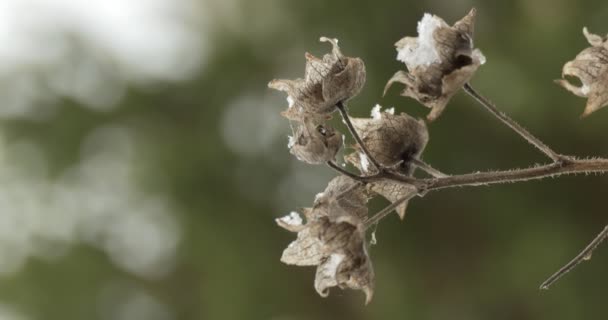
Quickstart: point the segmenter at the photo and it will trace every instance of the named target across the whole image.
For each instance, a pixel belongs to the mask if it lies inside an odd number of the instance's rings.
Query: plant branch
[[[582,262],[590,259],[593,252],[608,236],[608,224],[578,255],[552,275],[545,281],[541,284],[540,289],[543,290],[547,290],[554,283],[567,273],[573,269]]]
[[[405,176],[388,171],[379,173],[369,176],[358,176],[345,170],[332,162],[328,162],[328,165],[340,173],[348,176],[360,182],[367,183],[378,181],[383,179],[414,186],[423,194],[427,192],[432,191],[449,188],[469,186],[483,186],[495,184],[512,183],[524,181],[536,180],[570,174],[591,173],[604,173],[608,172],[608,159],[601,158],[589,159],[572,159],[565,163],[552,163],[543,165],[520,169],[498,171],[480,172],[448,176],[436,178],[428,178],[422,179]]]
[[[423,160],[416,158],[412,158],[412,162],[414,165],[433,177],[436,178],[444,178],[449,176],[435,169],[431,166],[423,161]]]
[[[333,161],[327,161],[326,163],[329,167],[333,169],[339,173],[349,177],[357,181],[366,182],[366,178],[355,174],[350,172],[347,170],[341,167]]]
[[[371,154],[362,140],[356,131],[351,121],[345,106],[341,101],[336,106],[340,113],[344,122],[348,128],[351,134],[360,147],[363,152],[369,160],[374,166],[378,172],[382,172],[383,168]]]
[[[480,94],[468,83],[466,83],[463,88],[465,92],[471,96],[484,107],[493,115],[517,133],[551,159],[556,162],[565,161],[567,158],[554,151],[539,139],[533,135],[504,113],[499,110],[492,102]]]
[[[443,178],[427,179],[417,179],[408,183],[413,184],[420,189],[427,191],[435,190],[453,187],[468,186],[475,186],[515,182],[533,180],[538,180],[544,178],[570,174],[600,172],[601,173],[608,172],[608,159],[599,158],[593,159],[577,159],[571,158],[568,162],[562,163],[558,162],[529,168],[500,171],[475,173],[456,175]]]

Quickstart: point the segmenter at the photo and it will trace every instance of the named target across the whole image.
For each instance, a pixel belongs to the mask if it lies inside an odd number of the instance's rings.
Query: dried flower
[[[328,161],[334,160],[336,155],[343,143],[343,135],[328,125],[316,124],[311,120],[307,119],[302,123],[298,122],[288,145],[292,154],[301,161],[311,164],[322,164]]]
[[[608,104],[608,40],[598,35],[589,33],[587,28],[583,28],[583,32],[591,46],[585,49],[578,54],[575,59],[566,63],[563,68],[562,74],[562,78],[566,76],[573,76],[579,78],[582,83],[582,87],[578,87],[572,84],[565,79],[560,79],[556,80],[557,83],[569,91],[580,97],[587,97],[588,99],[585,109],[581,117],[584,117],[600,109]]]
[[[278,225],[290,231],[298,233],[296,240],[289,244],[282,254],[281,261],[287,264],[302,266],[317,266],[317,270],[314,284],[317,291],[322,297],[328,297],[330,287],[336,287],[363,290],[366,295],[366,303],[372,300],[374,283],[374,274],[370,258],[366,248],[365,231],[363,220],[367,214],[365,189],[359,184],[348,178],[340,176],[332,180],[324,192],[318,196],[313,207],[304,209],[305,225],[297,213],[292,213],[285,217],[276,220]]]
[[[485,63],[485,58],[478,49],[473,49],[473,31],[476,12],[473,8],[467,15],[451,27],[442,19],[436,15],[425,14],[418,24],[418,37],[405,37],[396,43],[398,54],[397,59],[405,63],[409,72],[399,71],[389,80],[385,88],[385,92],[396,82],[405,84],[405,88],[401,95],[414,98],[424,105],[432,109],[427,117],[429,121],[435,120],[443,111],[451,98],[473,75],[479,66]]]
[[[379,104],[372,111],[372,118],[351,118],[353,125],[371,154],[380,164],[386,167],[393,167],[398,166],[403,173],[411,173],[411,160],[418,157],[424,149],[429,139],[426,125],[423,120],[417,120],[410,116],[404,113],[397,115],[392,114],[390,111],[384,112],[379,111]]]
[[[366,73],[363,61],[359,58],[347,57],[342,54],[338,46],[338,40],[322,37],[319,41],[332,43],[333,48],[331,53],[325,55],[320,59],[308,53],[304,54],[307,59],[304,79],[286,80],[274,80],[269,83],[269,87],[285,92],[289,95],[290,107],[283,115],[292,120],[299,120],[303,117],[319,117],[324,118],[334,111],[338,102],[344,102],[358,94],[364,85]]]
[[[429,139],[427,127],[423,120],[417,120],[404,113],[394,116],[394,110],[390,109],[386,112],[381,112],[381,107],[378,105],[372,109],[372,118],[355,118],[351,120],[370,153],[382,166],[393,168],[403,175],[411,176],[416,168],[412,164],[412,159],[418,159],[425,147]],[[415,191],[415,187],[387,180],[382,180],[371,184],[371,190],[392,202],[396,201],[408,194]],[[346,160],[352,163],[364,173],[368,173],[367,160],[363,153],[358,151],[347,156]],[[407,205],[407,201],[395,209],[403,220]]]

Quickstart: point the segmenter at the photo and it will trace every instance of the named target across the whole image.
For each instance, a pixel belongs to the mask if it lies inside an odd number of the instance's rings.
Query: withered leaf
[[[556,83],[578,96],[588,98],[585,109],[581,117],[584,117],[608,105],[608,40],[604,37],[589,33],[586,27],[583,32],[591,46],[585,49],[578,54],[575,59],[566,63],[563,68],[562,73],[562,77],[571,76],[579,78],[582,83],[580,87],[574,85],[565,79],[557,79]]]
[[[473,49],[473,32],[476,12],[473,8],[467,15],[451,27],[442,19],[436,15],[425,14],[418,24],[419,37],[406,37],[395,43],[398,53],[397,59],[405,63],[409,72],[399,71],[388,81],[384,93],[395,83],[401,83],[406,86],[401,94],[415,99],[432,110],[427,117],[430,122],[439,117],[452,97],[465,83],[469,81],[480,65],[485,63],[485,58],[479,49]]]
[[[314,207],[305,209],[306,224],[302,224],[302,219],[294,213],[276,220],[278,225],[290,231],[298,233],[297,238],[283,252],[281,261],[287,264],[303,266],[317,266],[317,270],[314,284],[317,291],[323,297],[328,296],[330,287],[348,288],[365,291],[367,304],[373,296],[374,274],[371,262],[366,248],[364,220],[367,214],[365,189],[361,185],[349,178],[341,176],[333,179],[323,193],[316,197]]]
[[[316,57],[309,53],[305,53],[306,63],[304,78],[292,80],[272,80],[269,84],[270,88],[286,92],[289,96],[290,108],[282,114],[291,120],[301,121],[303,117],[314,118],[325,118],[336,109],[336,103],[346,101],[355,96],[360,92],[365,82],[366,73],[363,61],[359,58],[348,57],[343,55],[338,46],[338,40],[322,37],[319,41],[332,43],[332,53],[324,55],[322,59]]]

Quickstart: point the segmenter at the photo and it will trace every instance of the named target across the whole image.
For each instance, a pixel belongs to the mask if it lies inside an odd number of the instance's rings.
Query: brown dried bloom
[[[451,98],[465,83],[469,81],[480,65],[485,63],[485,58],[479,49],[473,49],[473,31],[476,12],[473,8],[467,15],[451,27],[442,19],[436,15],[425,14],[418,24],[418,37],[405,37],[395,44],[398,52],[397,59],[405,63],[409,72],[399,71],[389,80],[385,88],[385,92],[396,82],[405,84],[405,88],[401,95],[414,98],[424,105],[432,109],[427,118],[430,122],[435,120],[443,111]]]
[[[565,79],[560,79],[556,80],[557,83],[569,91],[580,97],[587,97],[588,99],[585,109],[581,117],[584,117],[608,105],[608,41],[606,37],[602,37],[598,35],[589,33],[585,26],[583,32],[591,47],[585,49],[578,54],[575,59],[566,63],[563,68],[562,74],[562,78],[566,76],[573,76],[579,78],[582,83],[581,88],[573,85]]]
[[[289,137],[288,147],[291,153],[297,157],[301,161],[311,164],[322,164],[328,161],[334,160],[336,155],[343,143],[343,135],[330,126],[321,124],[315,124],[311,119],[307,119],[302,122],[297,122],[293,135]]]
[[[377,105],[372,110],[372,118],[353,118],[352,122],[372,156],[383,166],[392,168],[404,175],[411,176],[416,168],[412,164],[412,159],[418,159],[425,147],[429,138],[426,123],[422,120],[417,120],[404,113],[395,116],[393,108],[381,113],[381,106]],[[404,184],[393,182],[389,180],[382,180],[371,184],[371,190],[390,201],[394,202],[415,191],[415,187]],[[364,173],[369,173],[369,161],[363,152],[358,151],[347,156],[346,160],[352,163]],[[407,201],[395,209],[403,220],[407,205]]]
[[[338,102],[344,102],[358,94],[364,85],[366,73],[363,61],[359,58],[347,57],[342,54],[338,46],[338,40],[322,37],[319,41],[332,43],[333,48],[331,53],[325,55],[320,59],[308,53],[304,54],[307,59],[304,79],[286,80],[273,80],[267,85],[271,88],[286,92],[288,93],[289,109],[282,114],[292,120],[300,120],[304,116],[309,117],[313,116],[324,118],[334,111]]]
[[[374,276],[371,260],[367,251],[363,221],[367,214],[367,209],[365,205],[368,199],[364,187],[350,179],[342,176],[332,180],[325,191],[316,198],[314,206],[303,210],[306,221],[305,225],[299,213],[293,212],[282,218],[276,219],[278,225],[290,231],[298,233],[296,240],[289,244],[282,254],[281,261],[287,264],[302,266],[317,266],[317,270],[314,284],[317,291],[322,297],[328,297],[330,287],[336,287],[363,290],[366,295],[366,303],[370,302],[373,296]]]

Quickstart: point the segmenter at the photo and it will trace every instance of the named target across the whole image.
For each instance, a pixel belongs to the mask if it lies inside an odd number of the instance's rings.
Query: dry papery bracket
[[[425,14],[417,25],[418,37],[405,37],[396,43],[397,59],[405,64],[407,71],[397,71],[387,82],[385,94],[394,83],[404,85],[401,95],[414,99],[431,109],[426,119],[416,119],[404,113],[396,114],[393,108],[383,111],[378,104],[372,110],[370,118],[351,118],[346,103],[360,92],[365,83],[366,71],[364,62],[359,58],[346,56],[340,50],[337,39],[322,37],[321,41],[331,43],[332,51],[320,58],[307,53],[304,77],[292,80],[272,80],[268,86],[287,93],[288,108],[282,113],[290,122],[293,133],[289,138],[288,149],[299,160],[313,165],[324,164],[339,173],[314,200],[311,207],[292,212],[284,217],[276,219],[278,225],[298,236],[283,252],[281,262],[292,265],[317,267],[314,288],[325,298],[332,287],[349,288],[363,291],[369,304],[374,294],[374,271],[368,248],[367,232],[394,210],[402,220],[406,213],[408,201],[417,196],[447,188],[518,182],[579,173],[608,172],[608,158],[579,158],[558,153],[505,114],[472,87],[469,80],[487,60],[480,50],[475,48],[473,39],[476,10],[472,9],[468,14],[451,26],[438,16]],[[546,156],[549,163],[518,169],[454,175],[444,174],[423,161],[422,154],[429,140],[427,124],[439,118],[453,96],[461,89],[480,105]],[[571,76],[579,78],[583,84],[577,87],[564,79],[556,80],[558,84],[576,95],[588,98],[583,118],[608,104],[608,38],[590,33],[585,27],[583,32],[590,45],[563,67],[562,77]],[[581,262],[590,258],[593,251],[608,235],[608,225],[581,253],[541,284],[540,288],[545,289]],[[335,111],[339,113],[350,134],[356,142],[343,157],[358,171],[352,172],[336,161],[339,150],[344,147],[343,135],[328,123]],[[372,215],[368,215],[367,201],[378,196],[386,198],[392,204]],[[418,168],[424,177],[413,175]]]

